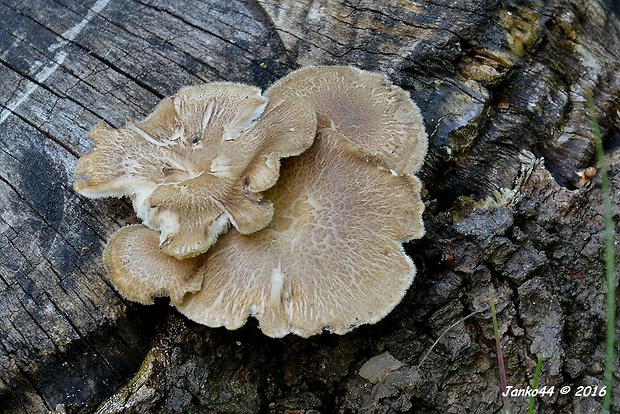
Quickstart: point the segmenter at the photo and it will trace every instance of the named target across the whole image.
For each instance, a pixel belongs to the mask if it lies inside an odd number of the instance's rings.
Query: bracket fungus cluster
[[[402,298],[415,276],[415,265],[404,252],[402,243],[423,236],[421,185],[416,175],[426,154],[427,140],[419,110],[404,90],[390,84],[383,76],[350,67],[311,67],[295,71],[262,93],[258,88],[232,83],[216,83],[184,88],[174,96],[163,100],[143,122],[130,122],[116,130],[100,124],[89,135],[96,148],[78,160],[75,189],[88,197],[129,196],[143,225],[122,227],[113,237],[104,251],[104,261],[114,285],[125,298],[149,305],[155,297],[169,296],[172,305],[192,320],[213,327],[240,328],[250,316],[257,318],[264,333],[275,338],[291,333],[306,337],[327,330],[342,335],[358,325],[380,321]]]

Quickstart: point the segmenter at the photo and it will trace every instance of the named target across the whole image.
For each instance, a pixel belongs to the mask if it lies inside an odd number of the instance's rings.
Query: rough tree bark
[[[530,382],[538,354],[544,359],[540,385],[556,386],[555,393],[535,401],[539,413],[599,413],[601,398],[575,396],[577,385],[602,386],[605,330],[602,205],[598,176],[589,187],[577,189],[575,172],[596,164],[584,96],[591,90],[601,124],[612,183],[615,231],[619,235],[620,197],[620,20],[617,5],[599,0],[494,0],[374,2],[366,0],[295,2],[273,0],[179,1],[150,0],[0,1],[0,9],[0,381],[0,411],[6,413],[145,413],[236,413],[425,412],[429,413],[496,412],[506,403],[514,414],[527,412],[528,398],[502,400],[489,303],[492,294],[497,305],[508,384],[525,388]],[[122,301],[110,285],[101,262],[102,249],[116,228],[137,221],[128,203],[116,200],[86,200],[72,192],[72,176],[77,157],[91,149],[85,133],[101,119],[117,127],[127,118],[143,117],[160,99],[185,85],[218,80],[238,81],[265,87],[300,65],[347,64],[384,73],[409,92],[422,110],[432,146],[421,176],[425,184],[427,236],[407,246],[420,271],[402,303],[385,320],[341,336],[266,338],[252,322],[235,332],[198,326],[178,315],[163,301],[149,308]],[[620,412],[619,373],[616,364],[613,411]],[[565,384],[573,388],[566,396],[557,391]]]

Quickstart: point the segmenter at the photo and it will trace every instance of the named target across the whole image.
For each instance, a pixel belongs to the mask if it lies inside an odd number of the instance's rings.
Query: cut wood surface
[[[544,358],[540,386],[556,386],[555,394],[535,400],[538,413],[600,413],[601,397],[576,397],[577,386],[603,386],[605,319],[604,243],[600,173],[585,187],[577,188],[579,171],[598,164],[584,97],[591,92],[599,119],[610,173],[616,242],[620,231],[620,13],[614,1],[582,0],[351,1],[85,0],[1,1],[0,11],[0,319],[0,413],[198,413],[499,412],[506,404],[514,414],[527,412],[528,398],[501,399],[496,351],[489,307],[491,294],[495,300],[509,385],[524,388],[530,384],[538,355]],[[431,148],[420,176],[425,186],[427,236],[405,246],[420,270],[408,294],[387,319],[342,336],[327,334],[305,339],[290,336],[277,340],[263,336],[252,321],[238,331],[211,329],[187,321],[162,300],[150,308],[124,301],[112,287],[102,263],[102,251],[112,234],[123,225],[137,222],[129,201],[113,199],[88,200],[72,191],[73,173],[78,158],[93,148],[86,133],[101,120],[115,127],[148,114],[158,101],[187,85],[226,80],[266,87],[299,66],[346,64],[382,73],[410,93],[424,115]],[[620,412],[620,373],[616,360],[613,412]],[[573,387],[565,396],[556,391],[563,386]]]

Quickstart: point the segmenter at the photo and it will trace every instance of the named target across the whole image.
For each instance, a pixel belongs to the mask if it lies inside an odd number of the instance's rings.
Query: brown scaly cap
[[[165,253],[180,258],[191,257],[206,251],[231,224],[244,234],[255,232],[268,225],[273,213],[271,203],[261,199],[261,192],[273,186],[278,179],[280,159],[301,153],[311,145],[316,131],[316,116],[309,103],[302,100],[282,100],[270,105],[258,88],[232,83],[214,83],[181,89],[175,96],[163,100],[143,122],[129,122],[122,128],[112,129],[100,123],[88,134],[97,148],[79,160],[76,170],[75,190],[88,197],[127,196],[132,198],[134,209],[145,225],[160,232],[160,244]]]
[[[427,137],[420,112],[416,105],[411,101],[407,92],[392,84],[382,75],[346,66],[332,66],[328,67],[309,67],[300,69],[279,80],[264,93],[272,101],[294,97],[306,99],[312,103],[319,117],[319,127],[333,128],[348,138],[369,154],[378,156],[388,168],[399,174],[413,175],[421,168],[427,149]]]
[[[104,263],[108,270],[111,280],[116,288],[123,297],[144,304],[153,304],[153,298],[165,296],[169,296],[173,305],[179,304],[186,293],[200,290],[203,278],[196,273],[198,266],[203,262],[198,258],[178,260],[173,257],[163,254],[159,248],[158,236],[157,232],[141,225],[125,226],[115,233],[104,252]]]
[[[415,275],[415,266],[403,251],[402,243],[423,236],[424,230],[421,215],[424,208],[419,196],[420,184],[416,177],[395,175],[376,157],[364,154],[357,146],[334,130],[322,129],[318,135],[314,145],[300,156],[283,161],[279,182],[264,195],[274,203],[274,218],[264,230],[245,237],[234,230],[225,235],[207,253],[197,274],[204,278],[202,289],[196,293],[187,295],[177,308],[192,320],[213,327],[220,326],[235,329],[243,325],[249,315],[257,318],[264,333],[275,338],[292,333],[305,337],[328,330],[342,335],[360,324],[373,323],[384,317],[403,297]]]

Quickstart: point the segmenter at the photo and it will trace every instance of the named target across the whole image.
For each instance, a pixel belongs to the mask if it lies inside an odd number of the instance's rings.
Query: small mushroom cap
[[[271,203],[261,199],[261,192],[273,186],[278,179],[280,159],[301,153],[312,144],[316,130],[316,116],[309,102],[297,99],[282,100],[270,105],[257,88],[231,83],[214,83],[201,86],[184,88],[176,95],[161,102],[143,122],[130,122],[116,130],[99,123],[89,135],[96,146],[95,150],[84,156],[78,162],[74,187],[80,193],[89,197],[128,196],[132,198],[134,209],[145,225],[160,232],[160,243],[165,253],[181,259],[204,253],[232,223],[243,235],[265,228],[273,215]]]
[[[268,102],[257,87],[223,82],[183,88],[175,96],[164,99],[144,121],[135,123],[130,120],[123,128],[113,129],[100,122],[88,135],[97,148],[78,160],[74,186],[77,192],[92,198],[114,196],[131,196],[140,191],[148,184],[152,186],[168,183],[177,183],[199,175],[209,166],[219,151],[226,131],[239,130],[239,124],[248,126],[262,114]]]
[[[281,79],[268,89],[264,94],[272,101],[294,97],[307,99],[312,103],[319,117],[318,127],[333,128],[351,140],[369,154],[380,157],[387,167],[400,174],[413,175],[421,168],[427,149],[427,138],[421,114],[418,108],[411,100],[408,93],[402,89],[393,85],[382,75],[346,66],[333,66],[329,67],[307,67],[298,70]]]
[[[202,283],[202,278],[196,271],[201,262],[198,258],[182,260],[178,260],[162,253],[159,247],[159,236],[157,232],[141,225],[133,225],[122,228],[115,233],[104,252],[104,263],[108,270],[112,282],[120,294],[127,299],[144,304],[152,304],[155,297],[169,296],[173,305],[179,304],[186,293],[200,290]]]
[[[298,157],[284,160],[279,182],[265,194],[275,204],[273,220],[264,230],[247,236],[231,231],[225,235],[204,255],[205,260],[197,274],[204,278],[202,290],[188,295],[176,308],[191,319],[211,327],[224,326],[231,330],[241,327],[250,315],[257,318],[264,333],[272,337],[282,337],[290,332],[305,337],[327,330],[342,334],[361,324],[376,322],[386,315],[402,298],[414,278],[415,266],[403,251],[402,242],[423,236],[424,230],[421,216],[424,206],[420,199],[420,182],[416,177],[395,175],[376,158],[364,154],[359,147],[334,130],[324,129],[319,132],[313,146]]]

